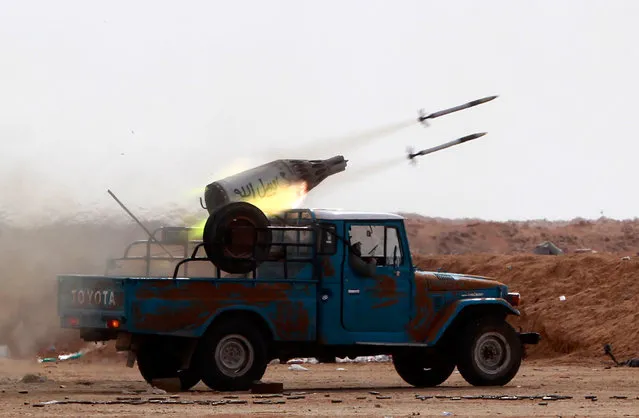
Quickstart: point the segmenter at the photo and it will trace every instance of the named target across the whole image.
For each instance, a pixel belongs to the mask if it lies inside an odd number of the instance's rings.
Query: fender
[[[520,312],[502,298],[471,298],[467,299],[457,300],[446,307],[436,315],[428,332],[426,342],[430,345],[435,345],[440,339],[453,322],[457,319],[464,309],[475,307],[480,307],[486,309],[495,309],[511,315],[520,316]]]
[[[196,336],[201,337],[207,330],[214,321],[222,315],[232,311],[240,313],[247,312],[253,313],[262,319],[266,324],[274,338],[276,340],[280,339],[277,333],[274,325],[268,316],[264,315],[262,311],[253,306],[247,305],[233,305],[228,307],[218,309],[215,313],[208,318],[201,327],[196,330]]]

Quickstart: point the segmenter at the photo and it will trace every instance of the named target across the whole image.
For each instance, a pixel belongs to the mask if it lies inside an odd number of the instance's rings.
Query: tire
[[[395,355],[392,358],[395,369],[401,378],[407,383],[415,387],[432,387],[440,385],[448,379],[455,369],[455,362],[447,356],[429,356],[417,351],[412,352],[403,354]]]
[[[463,334],[459,341],[457,356],[457,366],[460,373],[467,382],[474,386],[503,386],[510,382],[517,373],[520,367],[523,354],[523,349],[516,332],[504,319],[488,318],[483,318],[477,321],[473,321],[464,327]]]
[[[157,344],[145,343],[137,353],[137,362],[140,373],[145,381],[153,386],[154,379],[171,378],[180,378],[180,391],[187,391],[199,383],[200,379],[200,374],[198,368],[193,364],[188,370],[179,370],[179,359],[161,344]]]
[[[198,364],[200,364],[202,380],[210,389],[221,391],[240,391],[249,390],[255,381],[259,381],[265,373],[268,362],[266,339],[260,331],[245,321],[228,320],[212,328],[203,338],[198,348]]]
[[[204,249],[211,262],[223,271],[233,274],[246,274],[252,271],[268,257],[272,240],[272,231],[265,229],[271,224],[265,214],[258,207],[246,202],[234,202],[223,206],[210,215],[205,224],[202,237]],[[258,230],[247,243],[247,233],[237,235],[245,240],[238,243],[231,239],[233,230],[238,232],[239,228],[247,228],[254,231]]]

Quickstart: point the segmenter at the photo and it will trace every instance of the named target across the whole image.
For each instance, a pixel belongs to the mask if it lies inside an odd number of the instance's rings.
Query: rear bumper
[[[541,337],[539,333],[531,332],[527,332],[529,333],[518,333],[518,335],[522,344],[527,345],[534,345],[538,344],[541,339]]]

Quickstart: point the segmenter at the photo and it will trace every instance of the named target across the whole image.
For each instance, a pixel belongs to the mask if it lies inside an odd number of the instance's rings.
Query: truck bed
[[[294,341],[310,341],[316,339],[317,282],[313,280],[241,279],[220,278],[216,279],[178,278],[144,278],[86,275],[60,275],[58,279],[58,307],[62,328],[122,331],[188,337],[200,337],[215,317],[226,311],[233,310],[251,311],[263,317],[271,329],[275,340]]]

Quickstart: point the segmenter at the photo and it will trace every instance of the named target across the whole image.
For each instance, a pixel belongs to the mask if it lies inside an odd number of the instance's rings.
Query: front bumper
[[[541,339],[541,337],[539,333],[532,332],[529,332],[525,333],[518,333],[518,335],[522,344],[534,345],[538,344]]]

